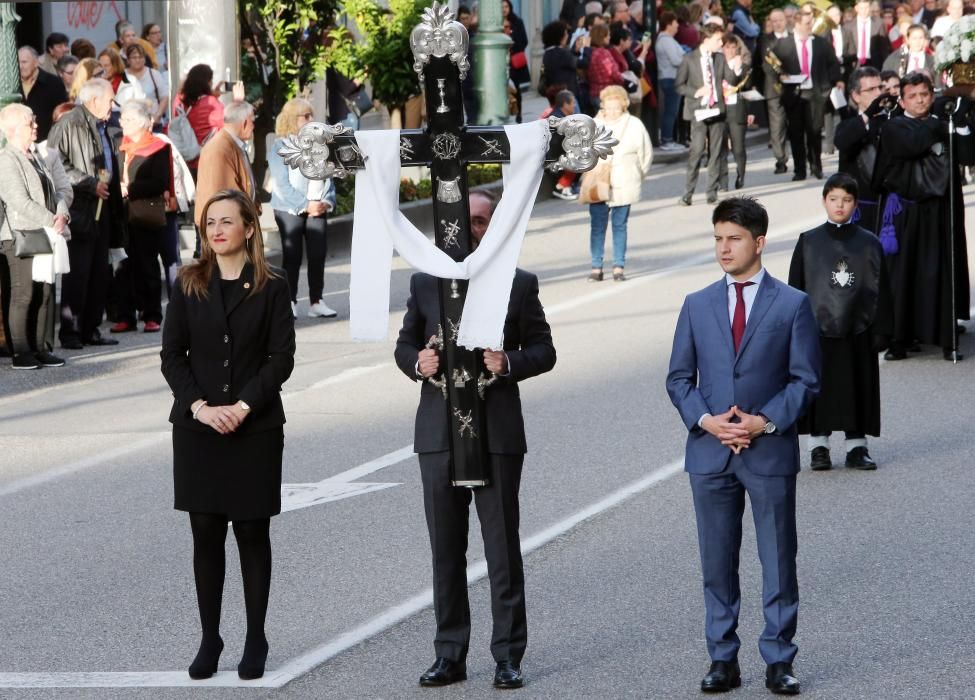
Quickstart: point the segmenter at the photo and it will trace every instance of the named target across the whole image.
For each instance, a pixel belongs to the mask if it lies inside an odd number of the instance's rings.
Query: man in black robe
[[[949,163],[948,122],[943,108],[955,108],[954,100],[945,100],[933,114],[934,96],[931,79],[925,73],[910,73],[902,81],[900,102],[905,115],[891,118],[882,129],[876,177],[886,194],[880,239],[887,254],[894,297],[894,332],[890,348],[884,357],[888,360],[902,360],[914,342],[941,346],[945,359],[954,359],[956,319],[968,319],[970,298],[963,198],[959,176],[954,177],[955,231],[951,232],[949,183],[951,168],[975,162],[975,144],[968,126],[959,114],[955,141],[956,163]],[[952,290],[951,245],[954,249],[954,286]]]
[[[853,71],[849,80],[850,92],[849,106],[835,132],[834,143],[839,153],[839,172],[847,173],[856,180],[858,187],[857,206],[852,222],[876,234],[880,227],[879,193],[874,190],[872,183],[876,162],[880,130],[889,117],[889,108],[896,104],[896,99],[882,93],[880,72],[870,66],[863,66]]]
[[[872,471],[878,467],[868,452],[866,435],[880,436],[880,396],[878,352],[886,347],[893,328],[890,287],[883,250],[876,236],[850,221],[857,205],[858,181],[847,173],[837,173],[828,179],[823,189],[823,201],[828,219],[826,223],[800,235],[790,266],[789,284],[808,294],[819,326],[822,357],[821,391],[799,424],[799,434],[809,434],[812,470],[830,470],[829,438],[833,430],[845,431],[846,467]]]

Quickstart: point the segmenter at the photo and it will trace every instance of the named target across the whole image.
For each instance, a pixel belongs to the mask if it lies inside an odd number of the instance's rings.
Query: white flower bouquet
[[[966,15],[950,26],[935,51],[935,61],[937,70],[949,70],[957,63],[969,63],[975,56],[975,15]]]

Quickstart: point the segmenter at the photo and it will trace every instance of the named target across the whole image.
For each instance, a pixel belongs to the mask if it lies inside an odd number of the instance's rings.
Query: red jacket
[[[612,85],[623,85],[623,80],[619,66],[610,49],[602,47],[596,47],[592,51],[588,72],[589,92],[591,97],[598,98],[603,88]]]

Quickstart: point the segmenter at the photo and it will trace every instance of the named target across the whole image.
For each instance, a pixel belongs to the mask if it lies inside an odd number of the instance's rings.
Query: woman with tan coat
[[[601,108],[595,119],[596,123],[609,128],[618,142],[611,157],[610,195],[608,201],[589,204],[591,228],[590,240],[592,268],[588,281],[597,282],[604,280],[602,270],[607,224],[611,219],[613,234],[614,281],[624,281],[625,256],[627,241],[627,223],[631,206],[640,200],[642,180],[648,174],[652,159],[652,145],[648,134],[641,120],[628,113],[629,97],[624,88],[615,84],[602,89],[599,96]]]

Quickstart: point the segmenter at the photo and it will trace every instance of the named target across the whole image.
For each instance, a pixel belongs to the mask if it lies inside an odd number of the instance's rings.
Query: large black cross
[[[465,27],[455,20],[447,7],[435,2],[410,35],[416,70],[421,76],[425,88],[428,128],[400,131],[400,159],[402,166],[428,166],[431,171],[436,245],[456,261],[463,261],[472,250],[469,221],[467,165],[474,163],[502,163],[510,160],[510,147],[503,127],[465,126],[461,82],[469,67],[467,58],[468,36]],[[441,351],[441,375],[427,379],[441,389],[447,404],[452,468],[451,479],[454,486],[475,487],[488,484],[488,465],[484,395],[495,378],[483,366],[483,351],[458,347],[457,338],[468,285],[467,280],[439,279],[440,325],[438,337],[429,346]],[[365,166],[353,133],[349,129],[316,123],[308,125],[280,151],[287,163],[310,178],[341,177]],[[609,132],[599,127],[587,116],[578,115],[550,120],[551,138],[545,161],[552,169],[589,170],[616,145]]]

